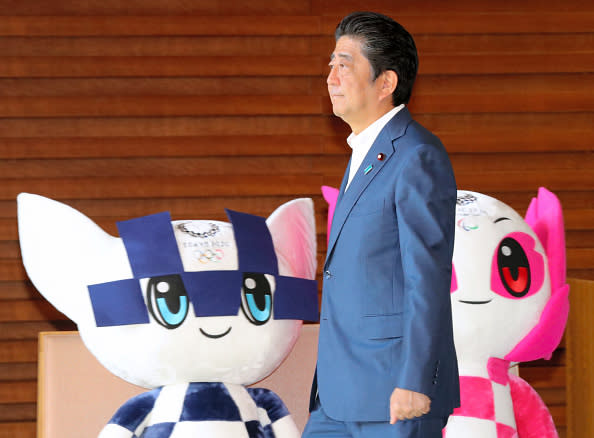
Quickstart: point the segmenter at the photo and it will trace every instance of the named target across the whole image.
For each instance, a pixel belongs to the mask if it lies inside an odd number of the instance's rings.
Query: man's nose
[[[338,76],[336,72],[336,69],[330,69],[330,71],[327,77],[327,84],[330,85],[336,85],[339,83],[338,78]]]

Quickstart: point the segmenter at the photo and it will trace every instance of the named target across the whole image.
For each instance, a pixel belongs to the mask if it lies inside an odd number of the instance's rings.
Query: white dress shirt
[[[405,105],[401,104],[388,112],[374,122],[357,135],[352,132],[347,139],[347,142],[352,149],[351,163],[348,181],[345,190],[347,189],[370,149],[379,134],[384,127]]]

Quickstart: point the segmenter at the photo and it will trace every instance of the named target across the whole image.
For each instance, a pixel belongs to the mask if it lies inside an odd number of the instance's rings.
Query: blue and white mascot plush
[[[265,378],[282,362],[296,342],[303,320],[317,320],[316,243],[313,203],[310,199],[298,199],[282,205],[267,219],[239,212],[226,211],[231,223],[203,220],[172,221],[166,212],[117,223],[120,238],[109,235],[87,217],[68,206],[37,195],[19,194],[18,199],[19,234],[23,261],[28,274],[35,286],[53,305],[76,323],[86,346],[107,369],[128,382],[152,389],[131,399],[119,408],[100,434],[100,438],[271,437],[299,437],[298,430],[280,398],[269,390],[244,387]]]

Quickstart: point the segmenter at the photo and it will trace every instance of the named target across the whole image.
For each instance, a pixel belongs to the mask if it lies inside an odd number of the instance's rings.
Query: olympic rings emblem
[[[224,258],[224,251],[221,249],[212,250],[208,249],[204,251],[196,250],[195,254],[199,262],[203,264],[206,264],[210,262],[218,262]]]

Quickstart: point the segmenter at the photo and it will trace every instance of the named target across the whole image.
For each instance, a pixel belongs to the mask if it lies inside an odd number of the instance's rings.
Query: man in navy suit
[[[336,46],[331,58],[327,82],[334,113],[348,123],[353,132],[347,140],[353,152],[342,182],[330,234],[325,265],[317,367],[312,390],[311,414],[303,438],[325,437],[408,437],[439,438],[449,415],[459,404],[459,380],[453,339],[450,294],[456,196],[456,186],[449,158],[439,139],[412,119],[406,107],[416,75],[418,62],[415,44],[409,33],[391,18],[376,13],[360,12],[345,17],[335,31]]]

